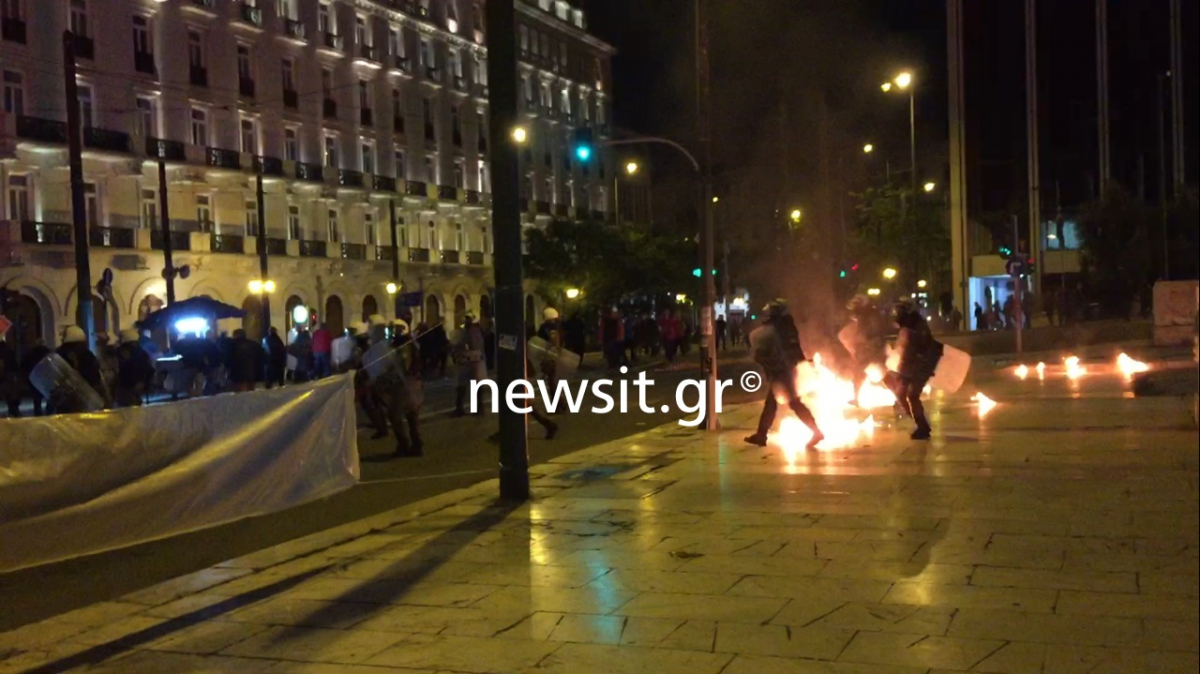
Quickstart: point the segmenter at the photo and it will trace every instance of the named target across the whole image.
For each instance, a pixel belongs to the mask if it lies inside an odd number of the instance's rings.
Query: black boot
[[[466,412],[465,407],[465,403],[467,392],[467,387],[461,385],[456,388],[456,398],[455,409],[450,416],[457,418],[465,416]]]

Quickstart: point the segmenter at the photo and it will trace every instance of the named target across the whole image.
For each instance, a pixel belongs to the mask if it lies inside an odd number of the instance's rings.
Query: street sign
[[[1026,265],[1024,260],[1015,258],[1013,259],[1009,259],[1006,263],[1006,270],[1009,275],[1014,278],[1019,278],[1025,274]]]

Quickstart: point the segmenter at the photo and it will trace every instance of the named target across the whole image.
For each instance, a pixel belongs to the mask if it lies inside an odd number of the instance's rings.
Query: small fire
[[[861,421],[852,416],[853,408],[850,401],[856,400],[861,409],[889,408],[896,403],[894,394],[883,384],[884,371],[875,365],[866,370],[867,378],[856,395],[853,382],[839,376],[825,365],[821,354],[815,354],[811,363],[801,363],[796,369],[795,378],[797,393],[812,412],[825,438],[817,449],[822,451],[855,446],[872,438],[877,425],[872,415]],[[781,449],[789,465],[794,465],[794,459],[805,452],[806,446],[812,437],[811,431],[785,407],[786,401],[780,399],[781,407],[779,413],[782,418],[778,430],[770,435],[769,440]]]
[[[1140,373],[1147,372],[1150,368],[1148,364],[1135,360],[1126,354],[1122,353],[1118,356],[1116,364],[1119,371],[1128,379],[1132,379],[1133,375]]]
[[[979,414],[981,418],[985,416],[993,409],[997,406],[997,403],[981,392],[978,392],[972,396],[971,401],[978,403]]]
[[[1046,366],[1044,362],[1039,362],[1036,367],[1037,372],[1039,380],[1044,380],[1045,374]]]
[[[1016,368],[1015,373],[1019,379],[1024,380],[1028,377],[1029,373],[1029,368],[1025,364],[1021,364]]]
[[[876,365],[869,365],[866,370],[866,380],[858,392],[857,401],[860,408],[867,409],[887,408],[893,406],[896,401],[894,393],[883,384],[885,373],[883,369]]]
[[[1076,356],[1069,356],[1064,361],[1066,369],[1066,375],[1069,379],[1076,380],[1087,374],[1087,369],[1080,362],[1080,358]]]

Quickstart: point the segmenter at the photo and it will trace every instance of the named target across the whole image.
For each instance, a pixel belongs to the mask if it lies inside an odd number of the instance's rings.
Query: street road
[[[453,385],[438,381],[427,388],[426,410],[437,415],[424,421],[425,457],[414,459],[392,459],[393,440],[370,441],[370,430],[361,430],[362,484],[331,498],[278,513],[115,551],[0,575],[0,632],[91,604],[107,600],[271,546],[495,477],[499,449],[486,438],[497,429],[497,418],[490,414],[450,420],[444,412],[453,406]],[[544,441],[541,427],[531,421],[529,450],[531,466],[595,444],[622,438],[682,417],[679,413],[643,414],[637,407],[636,390],[630,387],[630,413],[597,415],[585,411],[575,415],[563,412],[554,418],[561,428],[557,439]],[[646,398],[656,411],[664,404],[673,403],[676,387],[684,378],[698,378],[698,368],[651,372],[649,376],[657,383]],[[750,367],[743,351],[741,359],[721,368],[721,376],[736,382],[725,393],[725,402],[737,403],[761,397],[746,395],[736,383],[740,374]],[[584,409],[603,403],[589,394]],[[696,363],[695,351],[678,362]]]

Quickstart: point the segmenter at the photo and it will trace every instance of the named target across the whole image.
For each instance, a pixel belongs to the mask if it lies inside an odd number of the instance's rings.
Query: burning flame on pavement
[[[894,405],[896,401],[895,396],[892,391],[882,384],[885,374],[882,368],[876,365],[869,365],[866,370],[866,380],[860,388],[857,397],[858,407],[865,409],[887,408]]]
[[[1029,369],[1026,365],[1022,364],[1016,368],[1015,373],[1019,379],[1024,380],[1028,377],[1029,373]]]
[[[997,406],[997,403],[981,392],[978,392],[970,399],[978,404],[979,414],[981,418],[985,416],[993,409]]]
[[[1126,354],[1122,352],[1118,357],[1116,363],[1117,368],[1127,379],[1131,379],[1134,374],[1146,372],[1150,369],[1149,364],[1135,360]]]
[[[1043,380],[1045,378],[1045,374],[1046,366],[1044,362],[1039,362],[1036,367],[1037,372],[1039,380]]]
[[[1066,376],[1072,380],[1076,380],[1087,374],[1087,369],[1080,362],[1080,358],[1076,356],[1070,356],[1064,359],[1064,363],[1066,368]]]

